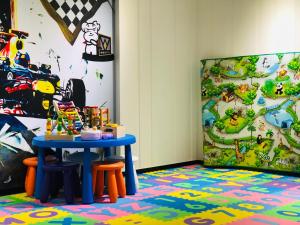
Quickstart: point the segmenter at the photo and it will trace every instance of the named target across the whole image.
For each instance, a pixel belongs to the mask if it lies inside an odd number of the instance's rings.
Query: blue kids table
[[[38,162],[36,180],[35,192],[35,196],[38,200],[40,197],[40,193],[41,185],[43,181],[44,174],[43,170],[44,160],[44,148],[56,148],[56,152],[60,161],[62,158],[62,148],[68,148],[70,152],[74,148],[84,148],[83,171],[83,179],[82,196],[82,200],[84,204],[89,204],[94,202],[92,188],[92,178],[91,167],[90,148],[104,148],[105,151],[109,151],[110,147],[125,146],[125,169],[126,189],[127,195],[134,195],[136,192],[133,164],[132,160],[131,145],[136,142],[135,136],[127,134],[126,136],[121,138],[104,140],[102,139],[94,141],[85,141],[78,137],[73,141],[53,141],[45,140],[44,136],[38,136],[33,138],[32,145],[38,147]]]

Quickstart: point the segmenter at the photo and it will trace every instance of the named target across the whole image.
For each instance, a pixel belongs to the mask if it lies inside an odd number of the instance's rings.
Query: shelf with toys
[[[75,140],[75,138],[81,136],[81,140],[91,140],[108,139],[124,137],[125,135],[125,127],[117,124],[110,123],[110,118],[109,109],[104,107],[92,106],[86,106],[81,110],[75,106],[72,101],[69,102],[54,102],[54,106],[56,114],[55,119],[48,114],[46,125],[45,140]]]

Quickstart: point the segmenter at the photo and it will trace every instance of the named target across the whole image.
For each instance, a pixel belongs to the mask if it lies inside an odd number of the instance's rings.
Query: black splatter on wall
[[[10,0],[1,0],[0,15],[0,32],[8,32],[11,27],[11,19]]]

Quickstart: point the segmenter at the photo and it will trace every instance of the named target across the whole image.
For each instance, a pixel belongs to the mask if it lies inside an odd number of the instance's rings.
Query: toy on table
[[[51,135],[52,131],[52,119],[51,118],[47,118],[46,129],[46,135]]]
[[[104,134],[104,136],[108,133],[112,134],[113,139],[114,138],[120,138],[125,136],[125,127],[121,125],[109,123],[107,124],[100,129],[103,131],[102,137]],[[110,135],[106,135],[109,137],[112,136]]]
[[[99,116],[100,112],[98,107],[96,106],[85,106],[84,108],[83,106],[84,121],[84,125],[85,127],[89,127],[91,128],[95,126],[98,128],[99,124],[100,126],[99,120]]]
[[[100,127],[104,126],[110,122],[109,109],[107,108],[100,107],[100,108],[96,106],[85,106],[84,108],[83,106],[84,122],[84,126],[87,126],[91,128],[95,126],[99,129],[100,129]]]
[[[84,140],[97,140],[101,139],[102,133],[102,131],[97,129],[97,127],[90,128],[86,127],[82,130],[81,131],[81,139]]]
[[[114,138],[114,135],[110,132],[103,132],[102,128],[104,127],[102,126],[108,124],[110,119],[109,114],[109,110],[110,109],[96,106],[86,106],[83,108],[84,120],[84,128],[81,132],[81,138],[84,140],[94,140],[102,138],[105,139],[109,139]]]
[[[73,119],[70,115],[69,117],[70,119],[67,125],[67,126],[64,124],[62,115],[58,115],[58,117],[56,121],[52,124],[52,120],[51,118],[47,118],[47,125],[46,123],[47,130],[45,133],[45,139],[48,140],[74,140],[76,136],[78,136],[77,130],[76,132],[73,132]],[[56,132],[57,133],[53,132],[56,127]]]
[[[84,118],[84,125],[85,129],[80,133],[85,135],[90,131],[91,133],[95,132],[91,129],[96,127],[97,129],[102,131],[101,138],[103,139],[107,139],[124,137],[125,135],[125,127],[117,124],[110,123],[110,114],[109,116],[110,111],[108,108],[93,106],[86,106],[83,108]]]
[[[60,115],[58,115],[57,122],[57,134],[61,134],[62,132],[63,127],[63,123],[62,116]]]
[[[48,115],[46,126],[45,139],[48,140],[73,140],[79,135],[79,131],[78,131],[82,126],[82,122],[80,118],[77,110],[73,102],[54,102],[54,106],[57,113],[57,118],[55,122],[53,124],[50,115]],[[52,132],[56,127],[56,133]]]
[[[109,132],[103,132],[102,135],[102,139],[113,139],[114,137],[113,133]]]
[[[109,123],[110,122],[110,118],[109,113],[110,113],[108,108],[101,108],[100,106],[100,126],[102,127]]]
[[[74,126],[78,131],[82,128],[83,124],[79,114],[78,109],[73,102],[73,101],[66,102],[62,102],[54,101],[53,103],[56,113],[57,111],[58,116],[59,114],[63,116],[62,118],[64,123],[67,124],[68,124],[68,115],[72,115],[73,116],[73,120]]]

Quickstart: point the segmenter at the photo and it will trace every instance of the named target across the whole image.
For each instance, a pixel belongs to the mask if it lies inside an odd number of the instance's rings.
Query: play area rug
[[[300,177],[286,176],[243,170],[202,168],[199,164],[183,167],[146,173],[139,175],[140,189],[136,195],[124,198],[113,204],[107,203],[107,199],[98,199],[97,203],[89,205],[80,205],[80,198],[77,205],[65,205],[62,198],[52,200],[46,204],[41,204],[33,198],[27,198],[24,193],[0,197],[0,224],[55,224],[70,225],[74,224],[115,225],[158,225],[165,224],[179,225],[183,224],[190,225],[200,224],[204,225],[219,224],[242,225],[293,225],[300,224]]]

